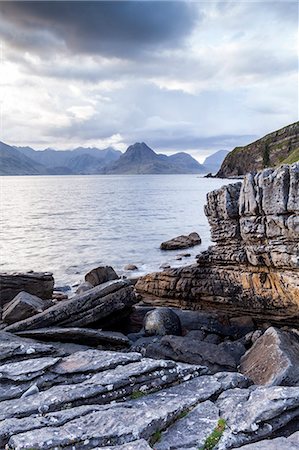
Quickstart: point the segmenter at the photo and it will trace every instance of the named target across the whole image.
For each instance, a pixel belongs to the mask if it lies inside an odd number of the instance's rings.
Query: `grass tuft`
[[[221,438],[226,427],[226,423],[224,419],[219,419],[217,425],[217,426],[213,431],[207,438],[204,443],[203,447],[200,447],[199,450],[213,450],[216,446]]]

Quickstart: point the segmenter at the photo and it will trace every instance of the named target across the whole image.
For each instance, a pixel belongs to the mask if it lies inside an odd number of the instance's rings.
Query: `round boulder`
[[[157,308],[157,309],[150,311],[145,315],[143,323],[144,330],[146,335],[173,335],[180,336],[182,333],[182,329],[180,319],[176,313],[172,309],[168,308]]]

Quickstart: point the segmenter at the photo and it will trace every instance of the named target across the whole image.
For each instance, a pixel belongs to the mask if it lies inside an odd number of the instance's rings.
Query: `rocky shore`
[[[86,274],[84,282],[70,298],[63,294],[54,293],[54,279],[51,273],[30,273],[0,274],[1,325],[0,330],[0,449],[87,449],[226,450],[238,448],[249,450],[299,449],[299,163],[247,175],[242,183],[231,184],[208,194],[206,211],[215,245],[199,256],[196,264],[177,269],[169,269],[140,278],[137,283],[119,278],[111,266],[99,267]],[[178,243],[174,238],[168,249]]]

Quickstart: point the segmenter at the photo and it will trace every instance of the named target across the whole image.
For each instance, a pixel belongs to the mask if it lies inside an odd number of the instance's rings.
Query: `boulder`
[[[102,325],[107,325],[108,321],[113,319],[121,314],[129,314],[131,306],[135,303],[135,295],[133,291],[133,287],[125,281],[118,281],[107,286],[103,285],[98,286],[82,294],[77,295],[65,302],[60,302],[44,311],[29,318],[8,326],[5,330],[13,332],[29,330],[54,326],[63,326],[82,327],[93,324]]]
[[[196,245],[201,244],[201,239],[197,232],[193,232],[188,235],[181,235],[167,241],[163,242],[160,246],[161,250],[177,250],[195,246]]]
[[[54,283],[54,279],[52,273],[27,272],[29,273],[0,273],[0,306],[2,306],[6,303],[10,301],[19,293],[23,291],[36,296],[43,299],[51,299],[53,291]]]
[[[262,336],[258,338],[252,346],[241,359],[240,371],[251,379],[255,384],[262,385],[287,385],[285,386],[299,385],[299,336],[294,333],[280,330],[270,326]]]
[[[182,334],[181,323],[179,318],[177,314],[169,308],[159,308],[149,312],[145,315],[143,323],[143,327],[146,335],[176,335],[178,336]]]
[[[128,264],[124,266],[124,270],[127,271],[133,271],[138,270],[138,267],[136,265],[132,264]]]
[[[81,283],[76,290],[76,294],[81,294],[93,288],[94,287],[90,282],[86,281],[82,283]]]
[[[106,282],[114,280],[119,279],[119,277],[111,266],[100,266],[94,269],[93,269],[85,275],[85,281],[90,283],[93,287],[97,286]]]
[[[2,320],[9,324],[20,321],[27,318],[44,311],[47,307],[51,306],[52,302],[43,300],[38,297],[23,291],[21,291],[16,297],[4,306],[2,314]]]

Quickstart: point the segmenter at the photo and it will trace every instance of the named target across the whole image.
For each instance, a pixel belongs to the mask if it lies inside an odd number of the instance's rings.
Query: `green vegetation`
[[[131,398],[133,400],[138,399],[144,396],[146,394],[140,391],[134,391],[131,395],[130,399]]]
[[[263,167],[268,167],[270,164],[270,152],[269,143],[266,141],[263,146],[263,150],[262,148],[263,154]]]
[[[218,443],[221,438],[226,427],[226,423],[224,419],[219,419],[218,422],[217,426],[213,431],[207,438],[204,443],[203,447],[199,448],[199,450],[213,450]]]
[[[295,149],[294,149],[287,158],[286,158],[280,163],[285,164],[291,164],[296,162],[299,161],[299,148]]]
[[[162,432],[160,431],[156,431],[152,436],[150,440],[150,445],[152,446],[161,440],[161,438]]]

